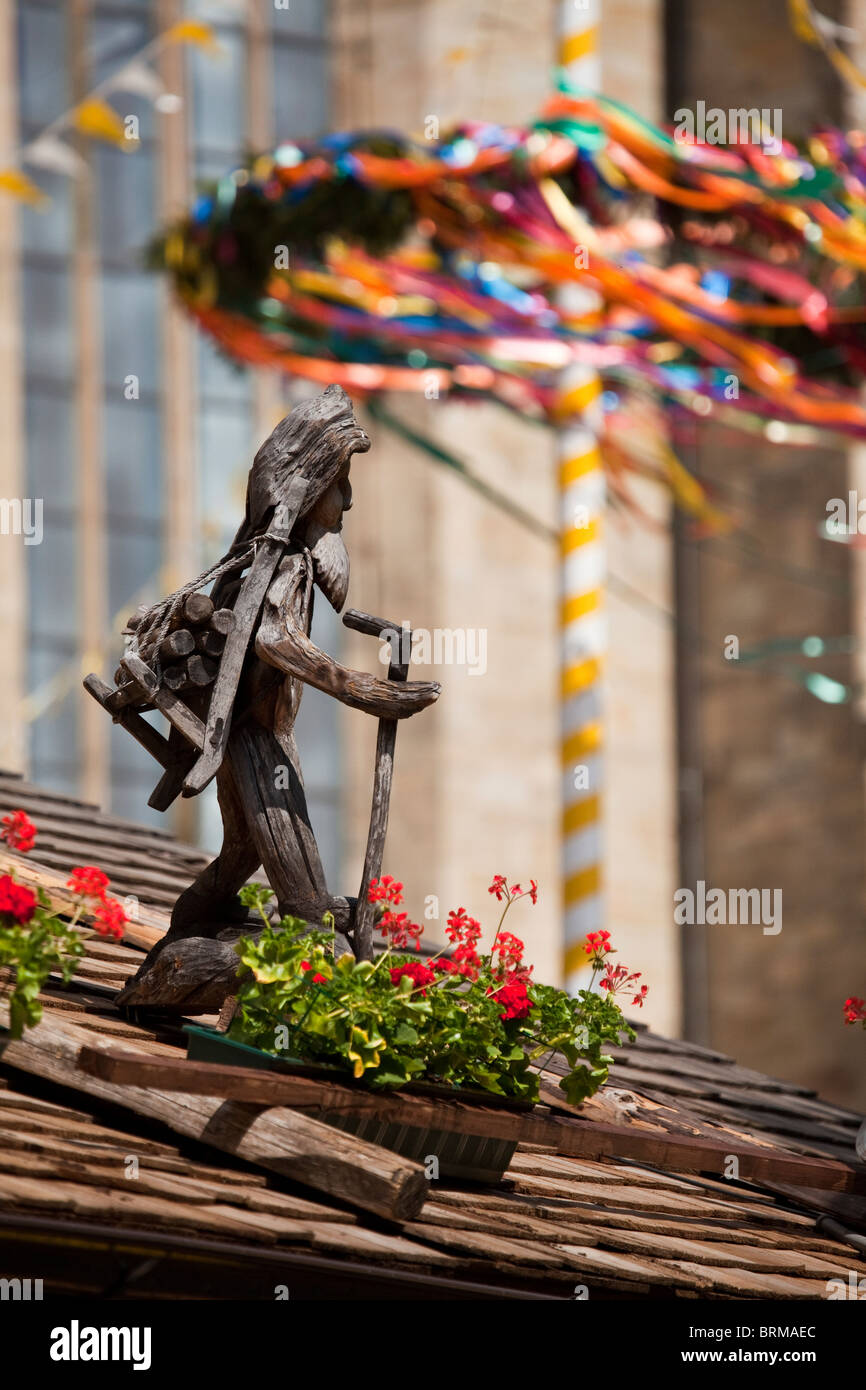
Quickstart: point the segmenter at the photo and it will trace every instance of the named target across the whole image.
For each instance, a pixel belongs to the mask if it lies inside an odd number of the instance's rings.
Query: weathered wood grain
[[[367,842],[353,930],[353,942],[356,957],[360,960],[373,960],[373,931],[377,907],[369,899],[369,884],[380,877],[388,824],[396,739],[397,721],[393,719],[380,719],[378,724],[371,811]],[[402,630],[398,624],[352,609],[343,614],[343,622],[345,626],[372,636],[381,642],[383,634]],[[408,662],[403,661],[393,645],[387,678],[392,681],[405,682],[408,676]],[[411,632],[407,631],[402,639],[411,652]]]
[[[187,682],[187,673],[184,665],[173,665],[164,668],[161,673],[161,681],[170,691],[177,692],[183,689]]]
[[[214,611],[214,605],[211,597],[199,592],[194,592],[187,596],[178,615],[178,622],[186,622],[194,626],[205,624],[212,618]]]
[[[165,812],[181,793],[184,779],[195,761],[196,751],[181,732],[172,725],[169,734],[169,747],[172,757],[163,775],[148,799],[148,805],[154,809]],[[184,685],[186,681],[185,668],[182,672]]]
[[[186,663],[186,673],[188,682],[193,686],[201,688],[207,687],[216,680],[218,668],[216,663],[205,656],[197,653],[190,656]]]
[[[79,1069],[78,1061],[82,1046],[89,1041],[77,1027],[46,1018],[19,1041],[0,1041],[0,1056],[7,1065],[161,1122],[174,1132],[265,1167],[292,1180],[390,1220],[411,1220],[422,1208],[427,1186],[423,1168],[379,1147],[354,1138],[295,1111],[105,1082]],[[0,1003],[0,1024],[8,1023],[8,1009]]]
[[[124,631],[126,633],[132,633],[139,627],[150,610],[148,604],[140,604],[135,611],[128,619]]]
[[[161,661],[168,663],[190,655],[195,649],[195,638],[189,628],[177,628],[166,635],[159,647],[159,654]]]
[[[194,747],[200,750],[204,747],[205,737],[205,726],[178,697],[175,693],[158,686],[155,678],[142,659],[130,654],[123,658],[121,664],[131,677],[148,696],[150,700]]]
[[[275,584],[282,592],[269,594],[256,639],[255,653],[265,662],[306,684],[323,691],[347,706],[380,719],[398,720],[413,716],[435,702],[442,690],[437,682],[392,681],[345,667],[317,647],[292,613],[292,607],[300,602],[300,591],[308,578],[302,556],[296,556],[290,570],[282,571]]]
[[[730,1155],[737,1155],[741,1181],[769,1180],[798,1182],[827,1190],[866,1194],[866,1169],[827,1160],[797,1157],[776,1148],[762,1148],[723,1137],[716,1141],[686,1136],[675,1138],[658,1132],[591,1121],[569,1120],[453,1101],[432,1101],[404,1093],[384,1095],[308,1078],[200,1062],[141,1059],[104,1049],[98,1057],[90,1051],[82,1059],[81,1066],[101,1068],[99,1075],[135,1084],[150,1076],[160,1086],[255,1100],[266,1092],[290,1105],[341,1113],[375,1113],[385,1121],[400,1124],[438,1127],[444,1130],[550,1145],[560,1154],[581,1157],[615,1157],[636,1159],[676,1171],[724,1174]]]
[[[234,628],[236,621],[234,610],[228,606],[214,610],[209,623],[209,630],[216,635],[227,637]],[[237,588],[241,587],[240,580]]]
[[[212,658],[220,657],[225,646],[226,636],[219,632],[207,628],[197,634],[196,639],[196,649],[199,653]]]
[[[239,958],[230,944],[212,938],[186,937],[167,944],[147,967],[125,984],[116,1000],[117,1006],[163,1008],[195,1015],[220,1010],[227,996],[236,994],[239,987]]]
[[[231,717],[241,672],[256,621],[275,570],[301,508],[307,491],[307,482],[299,476],[292,479],[285,502],[277,507],[268,531],[260,543],[254,560],[235,602],[233,627],[228,635],[211,697],[200,756],[184,781],[184,795],[197,795],[212,779],[222,762],[231,729]]]
[[[170,753],[168,744],[164,737],[137,712],[129,709],[120,713],[113,711],[110,702],[115,693],[95,675],[91,674],[84,679],[84,687],[93,698],[111,713],[117,722],[121,724],[161,765],[166,766],[170,759]]]

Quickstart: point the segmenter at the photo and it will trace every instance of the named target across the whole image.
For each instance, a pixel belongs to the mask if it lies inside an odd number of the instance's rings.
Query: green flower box
[[[517,1146],[517,1141],[462,1134],[433,1127],[404,1125],[367,1115],[354,1116],[324,1111],[316,1117],[334,1127],[424,1164],[434,1155],[438,1160],[439,1176],[483,1183],[498,1183],[507,1169]],[[276,1057],[209,1028],[186,1024],[188,1058],[192,1060],[256,1068],[337,1081],[342,1085],[357,1085],[348,1072],[326,1064],[309,1063],[294,1057]],[[469,1091],[449,1086],[420,1082],[404,1088],[408,1093],[460,1100],[465,1103],[497,1107],[525,1113],[534,1107],[531,1101],[515,1101],[479,1091]]]

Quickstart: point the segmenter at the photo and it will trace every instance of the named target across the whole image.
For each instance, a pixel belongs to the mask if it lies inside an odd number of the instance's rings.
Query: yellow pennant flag
[[[706,523],[716,534],[723,534],[733,529],[733,520],[710,501],[704,489],[698,481],[681,463],[674,452],[666,444],[659,442],[659,455],[667,476],[669,485],[679,506],[687,513]]]
[[[167,42],[187,43],[213,53],[221,52],[220,46],[211,27],[205,23],[193,20],[187,20],[175,24],[164,33],[163,38]]]
[[[810,0],[788,0],[789,19],[794,32],[801,41],[821,49],[842,78],[854,86],[866,89],[866,76],[839,46],[838,39],[856,40],[856,33],[835,20],[816,11]]]
[[[39,206],[50,201],[45,193],[23,173],[17,168],[0,169],[0,194],[5,193],[21,201],[35,206]]]
[[[123,148],[130,148],[135,142],[127,141],[123,123],[115,110],[105,102],[98,98],[89,98],[76,107],[72,114],[71,124],[82,133],[93,138],[117,145]]]
[[[813,21],[811,7],[807,0],[788,0],[789,17],[794,32],[801,41],[820,47],[820,39],[817,27]]]

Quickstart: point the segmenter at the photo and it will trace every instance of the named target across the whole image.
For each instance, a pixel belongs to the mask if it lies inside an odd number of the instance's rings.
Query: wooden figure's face
[[[315,581],[337,612],[341,610],[347,594],[349,578],[349,557],[341,534],[343,514],[353,505],[348,462],[342,473],[325,491],[308,514],[304,537],[305,544],[310,549],[314,566]]]
[[[345,473],[333,482],[318,500],[310,513],[310,520],[318,524],[322,528],[330,530],[338,529],[341,523],[343,514],[352,507],[352,491],[347,468]]]

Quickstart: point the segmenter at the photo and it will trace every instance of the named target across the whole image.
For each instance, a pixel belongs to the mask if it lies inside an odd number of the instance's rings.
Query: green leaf
[[[406,1023],[400,1022],[397,1027],[394,1034],[394,1042],[400,1046],[407,1045],[412,1046],[418,1043],[419,1039],[419,1035],[416,1029]]]

